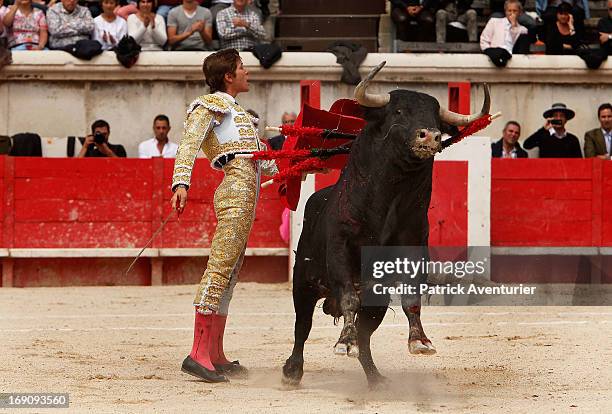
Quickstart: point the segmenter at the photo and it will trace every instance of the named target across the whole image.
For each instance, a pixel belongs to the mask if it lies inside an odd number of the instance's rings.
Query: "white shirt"
[[[160,155],[157,145],[158,142],[156,138],[153,138],[140,143],[138,148],[139,158],[150,158],[163,156],[161,157],[166,158],[175,158],[178,147],[177,144],[169,141],[165,144],[162,153]]]
[[[127,20],[128,34],[133,37],[136,41],[142,47],[142,51],[163,50],[163,47],[167,40],[167,35],[165,23],[163,17],[159,15],[155,14],[155,29],[151,23],[147,28],[144,24],[135,14],[129,15]]]
[[[126,20],[117,16],[113,22],[107,22],[101,14],[94,19],[94,26],[95,24],[93,39],[101,43],[103,50],[109,50],[115,47],[124,36],[128,33]],[[115,40],[115,44],[112,44],[108,36],[111,35]],[[107,41],[103,41],[103,37],[105,32],[107,33]]]
[[[502,145],[502,158],[510,158],[514,159],[517,158],[517,152],[516,148],[514,148],[509,152],[508,153]]]
[[[607,132],[602,128],[601,130],[604,137],[605,144],[606,146],[607,154],[612,154],[612,130],[611,130]]]
[[[560,139],[561,139],[567,136],[567,130],[564,130],[563,134],[562,135],[558,135],[555,129],[555,128],[552,127],[548,130],[551,136],[554,136]]]

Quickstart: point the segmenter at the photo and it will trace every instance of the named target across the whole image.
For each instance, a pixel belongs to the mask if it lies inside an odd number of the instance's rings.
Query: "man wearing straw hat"
[[[523,145],[525,149],[539,148],[539,158],[582,158],[582,154],[578,138],[574,135],[566,131],[565,126],[567,121],[571,120],[575,116],[575,112],[562,103],[556,103],[542,114],[546,120],[544,126],[526,139]]]

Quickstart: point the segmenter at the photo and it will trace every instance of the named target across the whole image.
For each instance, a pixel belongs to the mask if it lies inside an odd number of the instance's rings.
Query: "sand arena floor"
[[[369,391],[358,360],[333,355],[332,348],[341,330],[320,309],[316,310],[313,329],[305,348],[305,374],[300,389],[286,390],[281,383],[281,367],[292,350],[294,317],[289,285],[243,283],[236,288],[226,335],[227,356],[238,359],[252,370],[249,379],[218,385],[208,385],[180,372],[180,363],[191,347],[193,316],[191,302],[195,286],[0,289],[0,392],[69,392],[70,409],[29,410],[21,409],[16,412],[97,412],[263,413],[272,412],[465,413],[608,413],[612,412],[612,307],[425,307],[423,313],[424,327],[439,352],[434,356],[411,356],[407,350],[407,321],[400,309],[390,312],[372,340],[373,357],[382,373],[392,381],[384,391]]]

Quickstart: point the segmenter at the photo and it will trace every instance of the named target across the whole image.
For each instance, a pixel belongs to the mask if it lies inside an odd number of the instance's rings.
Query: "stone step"
[[[299,52],[324,52],[330,44],[337,40],[359,44],[365,47],[369,53],[376,53],[378,49],[378,41],[377,37],[347,37],[340,39],[331,38],[299,37],[278,37],[274,40],[282,47],[284,51]]]
[[[284,0],[281,6],[281,14],[349,14],[353,15],[370,14],[384,14],[386,0]]]
[[[277,37],[330,37],[334,38],[351,37],[377,37],[380,15],[279,15],[276,20],[276,29]]]

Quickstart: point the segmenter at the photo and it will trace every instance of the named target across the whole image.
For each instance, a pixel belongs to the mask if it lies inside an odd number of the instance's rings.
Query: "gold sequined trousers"
[[[212,241],[210,254],[205,272],[201,280],[194,302],[199,312],[205,314],[214,313],[227,314],[227,310],[234,286],[237,280],[249,235],[254,219],[258,193],[259,178],[255,162],[247,159],[234,159],[225,165],[223,169],[225,174],[224,179],[216,190],[214,196],[214,208],[218,223]]]

